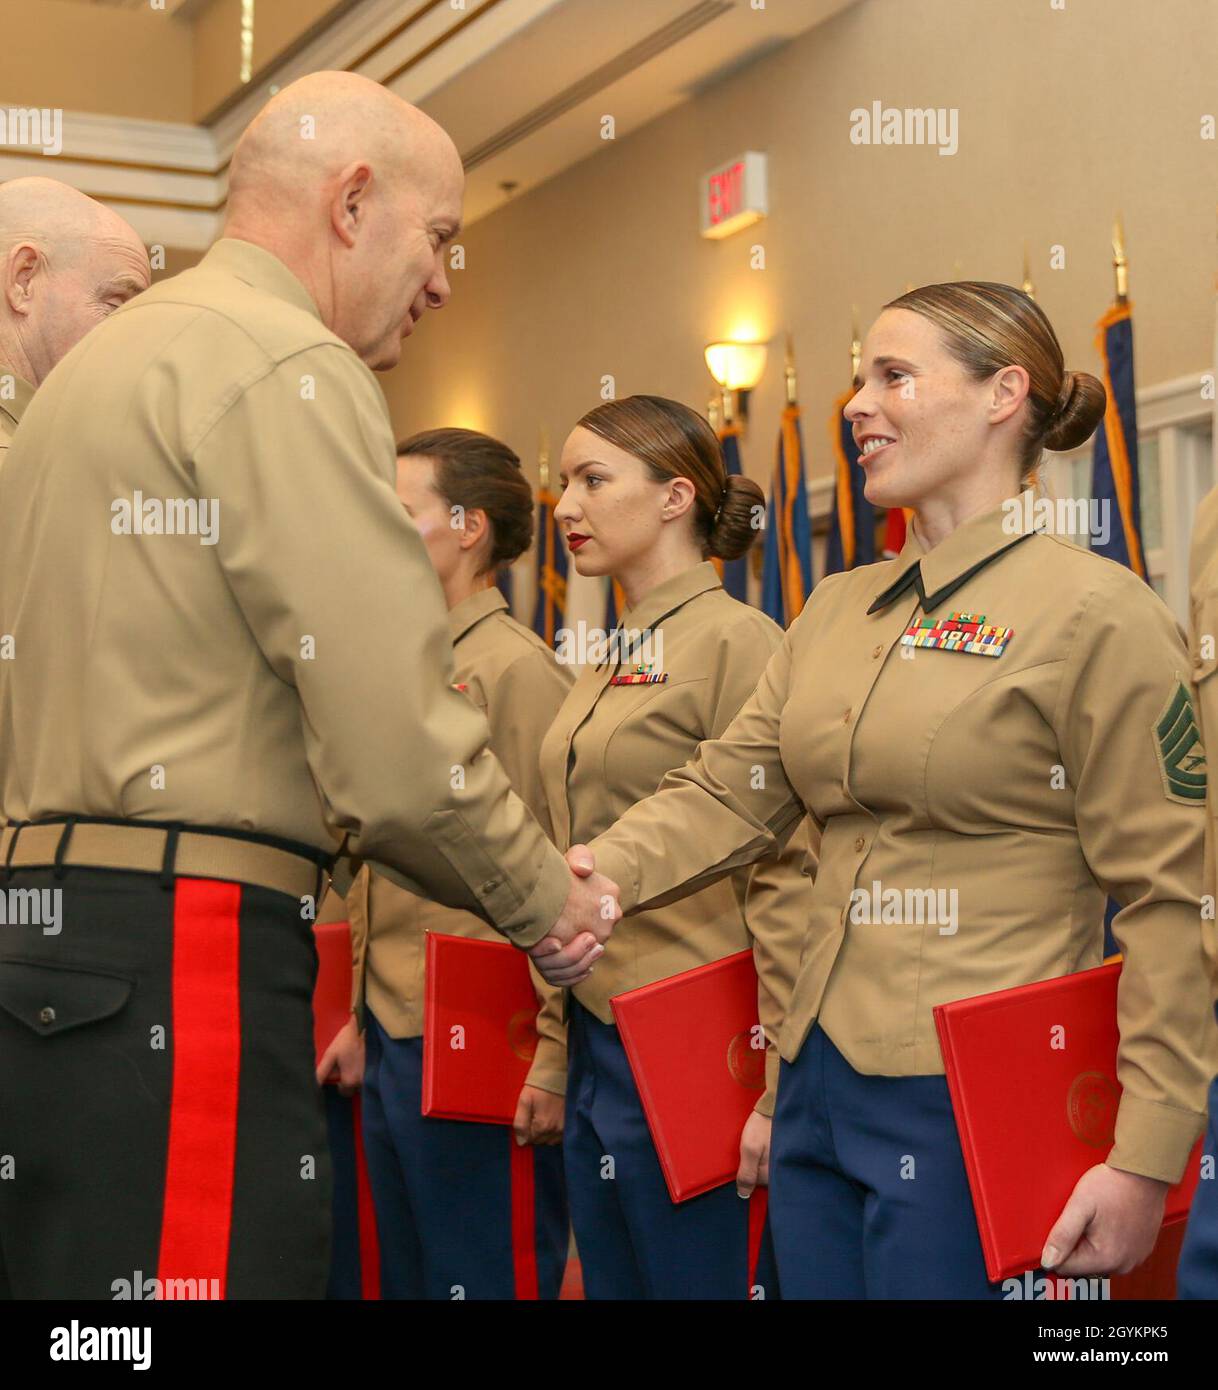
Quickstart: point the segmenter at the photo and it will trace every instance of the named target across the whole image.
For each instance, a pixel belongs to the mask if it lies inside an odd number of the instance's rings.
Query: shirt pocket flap
[[[20,961],[0,960],[0,1008],[38,1034],[48,1036],[65,1032],[73,1028],[101,1021],[119,1012],[126,1004],[134,988],[134,980],[94,970]]]

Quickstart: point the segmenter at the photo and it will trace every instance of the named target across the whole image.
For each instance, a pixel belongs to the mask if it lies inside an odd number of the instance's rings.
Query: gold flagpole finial
[[[547,427],[542,423],[539,432],[539,475],[540,491],[549,492],[549,440]]]
[[[859,382],[861,369],[862,349],[857,306],[852,306],[851,373],[851,384]]]
[[[1122,217],[1118,214],[1113,230],[1112,246],[1113,252],[1113,265],[1115,276],[1117,302],[1122,304],[1128,301],[1128,263],[1125,251],[1125,242]]]
[[[724,389],[721,394],[721,401],[722,421],[725,428],[735,425],[734,392]]]
[[[1035,300],[1035,288],[1030,275],[1030,261],[1028,244],[1025,240],[1023,251],[1023,277],[1021,287],[1022,291],[1031,299]]]
[[[788,332],[786,336],[785,367],[785,379],[787,404],[794,406],[798,400],[798,394],[793,341],[793,335]]]

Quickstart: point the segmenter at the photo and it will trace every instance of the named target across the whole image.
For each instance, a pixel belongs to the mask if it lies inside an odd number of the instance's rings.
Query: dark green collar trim
[[[878,612],[889,605],[912,587],[916,588],[923,613],[929,614],[957,592],[971,578],[992,563],[1037,532],[1027,532],[990,554],[930,595],[925,594],[919,559],[875,599],[867,611],[868,615]]]

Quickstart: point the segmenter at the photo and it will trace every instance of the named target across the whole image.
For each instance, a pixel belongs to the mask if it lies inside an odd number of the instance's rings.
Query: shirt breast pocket
[[[707,733],[703,708],[706,694],[706,677],[696,677],[660,685],[610,687],[601,698],[613,700],[612,728],[605,742],[605,775],[606,783],[638,799],[653,792],[668,771],[686,763]]]

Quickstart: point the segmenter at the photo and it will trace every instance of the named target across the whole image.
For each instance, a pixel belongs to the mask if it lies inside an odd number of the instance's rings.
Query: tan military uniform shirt
[[[620,628],[661,635],[664,684],[612,685],[613,676],[630,671],[633,661],[611,659],[582,671],[542,746],[541,770],[557,843],[563,848],[592,839],[637,801],[652,794],[667,770],[682,765],[701,740],[721,734],[752,692],[783,631],[764,614],[729,597],[709,560],[656,586],[637,607],[621,614]],[[603,1022],[612,1022],[611,996],[753,947],[759,975],[759,1017],[768,1039],[767,1088],[757,1108],[772,1114],[778,1060],[776,1047],[802,939],[810,918],[812,885],[804,870],[811,858],[806,832],[799,832],[779,858],[710,885],[693,896],[619,921],[590,978],[574,988],[577,999]],[[675,823],[670,829],[676,839],[693,829]]]
[[[19,423],[34,393],[35,388],[0,362],[0,468],[4,464],[9,446]]]
[[[1218,488],[1205,496],[1197,511],[1190,560],[1190,592],[1191,608],[1190,639],[1196,715],[1202,741],[1218,739],[1218,567]],[[1213,997],[1218,1003],[1218,929],[1215,922],[1215,904],[1218,894],[1218,778],[1208,782],[1205,844],[1204,902],[1202,916],[1202,931]]]
[[[1112,928],[1126,958],[1119,993],[1121,1100],[1112,1165],[1175,1182],[1202,1127],[1214,1032],[1207,1008],[1199,917],[1202,856],[1199,745],[1188,730],[1188,657],[1176,623],[1150,588],[1123,567],[1045,534],[1015,535],[1002,507],[967,522],[928,552],[913,532],[898,559],[823,579],[770,662],[754,695],[723,735],[591,844],[600,869],[620,882],[624,910],[648,904],[684,884],[698,888],[780,842],[806,809],[824,827],[810,925],[780,1046],[794,1060],[815,1019],[858,1072],[912,1076],[943,1071],[932,1016],[933,1005],[1085,969],[1100,963],[1105,894],[1124,905]],[[968,612],[1014,633],[1000,656],[900,645],[903,632],[926,612],[937,618]],[[900,895],[898,920],[875,908],[876,890]]]
[[[465,599],[448,613],[454,648],[455,678],[488,721],[491,730],[490,747],[503,766],[513,786],[548,833],[549,817],[540,783],[538,754],[543,736],[562,703],[572,682],[570,670],[557,662],[553,651],[535,634],[512,619],[500,590],[489,587]],[[322,920],[350,920],[355,968],[354,1008],[361,1012],[365,1002],[381,1026],[394,1038],[418,1037],[423,1032],[426,932],[494,940],[497,934],[479,916],[420,898],[365,867],[358,875],[344,902],[336,893],[328,896],[321,913]],[[559,989],[545,984],[534,969],[534,981],[544,1005],[538,1020],[539,1044],[528,1078],[529,1084],[560,1095],[566,1091],[566,1042]]]
[[[483,916],[521,946],[539,940],[552,926],[569,892],[569,871],[488,750],[486,720],[452,685],[451,642],[440,588],[417,531],[394,494],[395,449],[385,401],[370,370],[322,322],[306,289],[276,257],[246,242],[224,238],[197,267],[152,287],[101,324],[70,352],[31,402],[0,478],[0,630],[15,637],[16,658],[0,663],[0,806],[13,820],[76,813],[254,829],[330,850],[346,834],[352,854],[398,872],[407,885]],[[465,767],[464,787],[453,788],[455,764]]]

